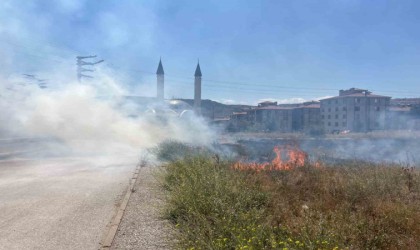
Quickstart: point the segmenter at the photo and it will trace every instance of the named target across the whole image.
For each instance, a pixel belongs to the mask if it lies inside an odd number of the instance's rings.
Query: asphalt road
[[[35,143],[30,147],[23,147],[29,143],[21,143],[21,146],[9,142],[7,147],[0,139],[0,153],[4,153],[0,160],[0,249],[98,249],[107,225],[114,214],[116,204],[127,187],[137,162],[135,157],[89,156],[59,156],[47,153],[55,147],[46,147],[41,143]],[[20,152],[15,155],[9,152]]]

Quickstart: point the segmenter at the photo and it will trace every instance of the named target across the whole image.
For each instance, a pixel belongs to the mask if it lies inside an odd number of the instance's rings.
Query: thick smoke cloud
[[[68,147],[67,153],[123,153],[138,154],[141,150],[155,145],[164,140],[171,139],[196,144],[211,143],[212,133],[200,118],[191,116],[180,118],[176,115],[152,114],[145,112],[153,103],[139,105],[135,103],[127,103],[123,96],[128,95],[155,96],[155,76],[133,74],[133,69],[145,69],[144,62],[155,65],[157,56],[149,54],[156,44],[154,38],[155,15],[148,4],[131,1],[99,4],[83,0],[38,1],[4,0],[0,9],[0,45],[2,49],[0,53],[0,138],[32,137],[53,139]],[[95,68],[94,79],[80,83],[76,82],[75,56],[97,54],[100,59],[105,59],[105,63]],[[41,89],[36,79],[24,77],[23,74],[33,74],[39,79],[46,79],[47,88]]]
[[[413,166],[419,166],[420,160],[418,156],[420,153],[420,144],[418,138],[405,136],[378,136],[370,138],[364,134],[360,139],[355,136],[352,138],[311,138],[267,139],[245,139],[238,141],[243,145],[245,150],[252,160],[267,161],[261,158],[272,156],[272,148],[277,145],[284,146],[289,145],[297,146],[306,152],[309,156],[311,160],[319,160],[327,162],[340,162],[343,160],[360,160],[381,163],[383,162],[390,163],[390,162]]]
[[[214,136],[201,119],[192,115],[182,118],[173,112],[147,113],[148,106],[157,106],[152,102],[141,105],[125,105],[124,95],[126,91],[108,76],[103,76],[102,78],[91,82],[82,84],[73,82],[55,89],[41,89],[36,85],[18,81],[2,80],[0,104],[0,132],[2,137],[26,137],[51,138],[59,141],[68,147],[72,153],[129,154],[135,155],[144,149],[152,147],[165,140],[171,139],[193,144],[209,144]],[[169,107],[159,104],[163,110],[169,111]]]

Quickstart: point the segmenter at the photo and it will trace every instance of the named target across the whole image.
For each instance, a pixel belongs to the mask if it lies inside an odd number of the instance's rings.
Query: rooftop
[[[247,115],[247,112],[234,112],[231,114],[236,115]]]
[[[317,104],[304,105],[302,106],[296,108],[320,108],[320,104],[319,103]]]
[[[262,107],[256,107],[255,110],[292,110],[293,108],[294,107],[290,107],[274,106],[266,106]]]
[[[411,111],[411,107],[394,107],[396,106],[392,107],[393,106],[389,107],[389,111],[400,112],[407,112]]]
[[[416,105],[420,104],[420,98],[395,98],[391,99],[391,105]]]
[[[260,104],[265,104],[278,103],[275,101],[264,101],[262,102],[258,103]]]
[[[358,97],[375,98],[390,98],[392,97],[379,95],[373,94],[356,93],[354,94],[350,94],[346,95],[338,96],[327,98],[320,100],[321,101],[332,99],[337,99],[351,97]]]

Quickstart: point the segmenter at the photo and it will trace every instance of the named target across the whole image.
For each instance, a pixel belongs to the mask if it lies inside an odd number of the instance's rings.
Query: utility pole
[[[25,78],[31,81],[31,84],[35,83],[36,84],[42,89],[44,89],[48,87],[48,82],[47,84],[48,79],[41,79],[37,78],[37,76],[33,74],[24,74],[22,75],[26,77]]]
[[[87,69],[82,67],[82,66],[87,65],[93,66],[94,65],[104,62],[104,60],[100,60],[95,62],[87,62],[82,60],[85,59],[95,58],[98,56],[94,55],[92,56],[78,56],[76,57],[77,61],[77,78],[79,83],[81,82],[82,78],[82,77],[87,78],[93,78],[92,76],[86,75],[81,72],[92,72],[95,70],[91,69]]]

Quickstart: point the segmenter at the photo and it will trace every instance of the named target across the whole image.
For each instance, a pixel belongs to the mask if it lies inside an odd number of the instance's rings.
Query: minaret
[[[194,110],[196,114],[200,115],[201,113],[201,79],[202,75],[200,67],[199,62],[198,63],[195,71],[194,92]]]
[[[164,99],[164,72],[162,64],[161,59],[160,59],[156,74],[157,74],[157,99],[161,101],[165,100]]]

